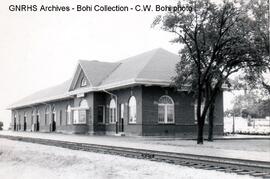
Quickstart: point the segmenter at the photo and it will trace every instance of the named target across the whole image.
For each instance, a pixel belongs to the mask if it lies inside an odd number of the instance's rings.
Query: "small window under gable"
[[[86,77],[84,77],[81,79],[81,83],[80,86],[83,87],[87,86],[87,81]]]
[[[89,80],[87,75],[83,70],[80,65],[77,68],[77,69],[74,75],[70,86],[69,91],[72,91],[80,88],[84,88],[90,86],[91,86],[91,82]]]

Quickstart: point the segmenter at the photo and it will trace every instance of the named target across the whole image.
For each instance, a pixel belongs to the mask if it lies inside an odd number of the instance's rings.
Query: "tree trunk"
[[[198,119],[198,131],[197,135],[198,133],[197,138],[197,144],[203,144],[203,124],[201,121],[200,123]]]
[[[209,111],[209,113],[208,120],[209,118],[208,123],[209,123],[208,126],[209,124],[208,133],[208,141],[213,141],[213,128],[214,124],[213,126],[214,120],[214,115],[215,105],[213,102],[210,106]]]

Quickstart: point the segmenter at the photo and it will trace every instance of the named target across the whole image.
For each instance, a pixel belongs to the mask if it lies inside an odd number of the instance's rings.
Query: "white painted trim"
[[[118,88],[122,88],[130,86],[141,85],[153,85],[166,86],[170,86],[171,84],[171,82],[170,81],[158,80],[151,80],[145,79],[139,78],[141,79],[133,79],[117,82],[105,85],[103,85],[95,87],[86,87],[77,89],[73,91],[69,91],[64,94],[59,95],[45,98],[43,98],[26,103],[12,106],[9,106],[8,109],[12,109],[22,107],[26,107],[42,103],[52,101],[63,99],[66,99],[73,98],[73,95],[76,95],[80,93],[84,93],[98,91],[108,90],[112,90]]]

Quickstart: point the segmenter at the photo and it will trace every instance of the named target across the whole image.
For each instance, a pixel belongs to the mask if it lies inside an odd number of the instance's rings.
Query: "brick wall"
[[[118,104],[118,118],[120,118],[120,105],[124,103],[124,131],[126,135],[171,135],[175,136],[182,135],[196,135],[197,127],[195,120],[194,107],[194,100],[191,93],[190,95],[186,92],[178,92],[171,88],[137,86],[138,87],[131,87],[119,90],[109,91],[118,96],[117,106]],[[52,118],[52,113],[51,109],[53,105],[56,110],[56,132],[71,133],[99,133],[116,134],[116,124],[109,123],[109,106],[112,96],[104,92],[95,92],[93,93],[87,93],[84,97],[57,101],[33,106],[20,109],[12,110],[12,129],[14,129],[14,118],[16,113],[16,125],[21,126],[19,130],[24,130],[24,114],[26,117],[26,124],[27,122],[26,131],[32,131],[31,123],[32,111],[39,111],[40,132],[50,132],[50,125]],[[158,104],[159,98],[164,95],[168,95],[173,99],[175,106],[174,105],[175,115],[175,124],[162,124],[158,123]],[[75,124],[67,125],[67,115],[66,111],[68,104],[72,107],[79,107],[80,103],[82,99],[86,99],[89,107],[87,114],[87,124]],[[220,93],[216,101],[214,134],[223,134],[223,94]],[[128,103],[131,96],[136,97],[137,115],[135,124],[130,124],[128,121],[129,116],[128,111]],[[99,105],[105,106],[105,123],[98,123],[98,118],[97,109]],[[50,111],[48,117],[46,125],[45,123],[45,109],[47,105]],[[37,119],[36,114],[33,117],[33,123],[36,123]],[[207,132],[207,124],[205,127],[205,132]]]
[[[153,87],[142,87],[142,95],[143,101],[142,105],[143,117],[143,135],[171,135],[175,136],[188,135],[195,135],[197,130],[197,126],[195,121],[194,106],[194,100],[191,93],[190,95],[186,92],[178,92],[171,88]],[[175,109],[175,124],[162,124],[158,123],[158,102],[159,98],[164,95],[167,95],[171,97],[175,104],[174,111]],[[215,121],[214,134],[223,134],[223,98],[222,93],[218,97],[216,104],[215,117]],[[209,128],[206,124],[205,129]],[[204,131],[207,132],[207,130]]]

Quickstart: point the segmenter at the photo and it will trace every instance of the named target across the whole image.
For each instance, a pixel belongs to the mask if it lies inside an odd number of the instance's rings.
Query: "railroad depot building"
[[[16,131],[28,131],[51,132],[74,133],[105,134],[114,134],[118,133],[128,135],[146,136],[153,135],[167,135],[174,136],[191,135],[196,133],[197,127],[195,114],[196,106],[195,101],[192,95],[186,91],[179,91],[175,88],[171,86],[171,78],[176,75],[175,70],[175,65],[179,60],[179,56],[162,49],[156,49],[126,59],[118,62],[113,63],[96,61],[79,61],[72,79],[67,81],[60,85],[37,92],[17,102],[9,107],[12,112],[12,129]],[[216,101],[214,134],[223,134],[223,95],[221,91]]]

